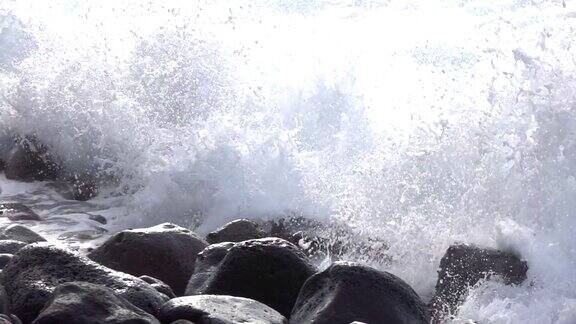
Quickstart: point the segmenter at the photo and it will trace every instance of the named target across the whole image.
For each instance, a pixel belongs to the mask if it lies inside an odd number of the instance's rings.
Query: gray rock
[[[36,214],[36,213],[26,206],[20,203],[0,203],[0,217],[6,217],[10,220],[14,221],[27,220],[41,220],[40,216]]]
[[[239,219],[226,224],[215,231],[210,233],[206,237],[207,243],[213,244],[225,242],[239,242],[252,239],[257,239],[265,237],[265,234],[259,227],[256,223],[246,219]]]
[[[159,292],[162,293],[171,299],[176,297],[176,296],[171,287],[166,284],[160,280],[149,276],[143,275],[145,276],[140,276],[139,278],[148,283],[155,289]]]
[[[294,245],[282,239],[276,238],[266,238],[235,243],[228,242],[212,245],[208,247],[198,255],[197,264],[186,291],[186,295],[211,294],[236,296],[253,299],[268,305],[285,316],[289,315],[300,288],[304,283],[315,271],[308,261],[305,255]]]
[[[7,240],[5,239],[15,240],[27,243],[33,243],[37,242],[46,241],[42,236],[24,226],[17,224],[9,224],[0,228],[0,240]]]
[[[168,323],[179,320],[188,320],[198,324],[224,323],[229,324],[257,323],[262,324],[282,324],[287,323],[286,318],[271,308],[259,302],[247,298],[217,295],[198,295],[196,296],[190,296],[173,299],[163,305],[159,317],[164,323]]]
[[[20,241],[12,240],[0,240],[0,254],[14,254],[28,244]]]
[[[186,320],[179,320],[175,321],[170,323],[171,324],[196,324],[196,323]]]
[[[189,279],[193,272],[197,254],[207,246],[206,242],[191,231],[176,225],[168,223],[164,223],[153,227],[123,231],[113,236],[101,246],[93,250],[88,256],[91,259],[113,269],[131,274],[136,276],[147,275],[157,278],[171,286],[177,295],[182,295]]]
[[[149,313],[155,315],[163,303],[167,300],[166,296],[160,293],[144,281],[133,276],[109,269],[70,251],[55,247],[43,242],[31,244],[20,250],[3,270],[2,279],[4,285],[12,303],[11,308],[13,313],[17,315],[26,323],[31,322],[38,314],[50,297],[55,288],[61,284],[74,281],[83,281],[101,285],[112,289],[117,296],[125,298],[136,306]]]
[[[3,253],[1,254],[0,255],[0,270],[4,268],[9,262],[12,259],[13,255],[14,254],[9,254]]]
[[[311,277],[304,285],[301,290],[291,315],[290,322],[295,323],[319,324],[340,323],[350,323],[356,321],[371,323],[418,324],[429,323],[425,305],[411,287],[401,279],[389,273],[380,271],[354,263],[340,261],[333,264],[327,269]]]
[[[2,314],[0,314],[0,324],[22,324],[22,323],[18,317],[12,314],[8,315]]]
[[[107,224],[107,221],[105,217],[101,215],[91,214],[89,214],[89,219],[97,222],[101,224]]]
[[[29,137],[21,140],[10,152],[7,159],[4,172],[6,177],[9,179],[24,181],[36,181],[55,180],[61,170],[48,151],[47,147],[41,144],[35,138]]]
[[[496,275],[503,279],[505,284],[519,284],[526,280],[526,275],[528,268],[528,264],[513,254],[493,249],[483,248],[472,245],[457,244],[450,246],[440,262],[440,268],[438,274],[438,280],[436,286],[436,293],[431,303],[432,307],[432,317],[434,322],[441,322],[445,315],[454,312],[467,296],[469,287],[476,285],[481,279],[489,279],[491,276]]]
[[[70,282],[61,285],[55,288],[54,292],[39,315],[32,323],[35,324],[60,324],[71,323],[94,324],[161,324],[156,318],[130,303],[125,299],[116,295],[111,289],[101,286],[85,282]]]
[[[0,285],[0,314],[4,314],[9,315],[10,313],[10,305],[9,296],[8,296],[4,287],[5,286]]]

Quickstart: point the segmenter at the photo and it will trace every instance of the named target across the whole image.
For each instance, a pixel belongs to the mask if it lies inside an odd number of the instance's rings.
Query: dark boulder
[[[0,256],[0,270],[4,268],[9,262],[12,259],[13,255],[14,254],[1,253]]]
[[[4,314],[9,315],[10,313],[10,305],[9,296],[8,296],[4,287],[5,286],[0,285],[0,314]]]
[[[177,298],[171,300],[162,306],[160,313],[159,318],[163,323],[168,323],[179,320],[189,320],[196,324],[227,323],[233,324],[250,323],[273,324],[280,324],[287,323],[286,318],[273,309],[257,301],[247,298],[218,295],[197,295]]]
[[[8,239],[11,240],[15,240],[27,243],[33,243],[37,242],[46,241],[42,236],[24,226],[16,224],[11,224],[4,226],[0,227],[0,240],[4,240]]]
[[[250,240],[237,243],[222,243],[209,246],[198,255],[197,264],[186,291],[186,295],[211,294],[236,296],[253,299],[268,305],[285,316],[289,315],[301,287],[307,278],[311,276],[315,271],[308,261],[305,255],[294,245],[282,239],[276,238],[263,238],[265,239]]]
[[[0,240],[0,254],[14,254],[28,244],[24,242],[12,240]]]
[[[112,270],[67,250],[52,246],[45,242],[29,244],[15,254],[13,258],[4,269],[2,275],[2,280],[11,301],[12,312],[17,315],[26,323],[31,322],[38,314],[51,295],[55,288],[61,284],[74,281],[83,281],[101,285],[112,289],[116,295],[126,299],[136,306],[149,313],[155,315],[163,303],[168,299],[158,292],[146,282],[133,276]]]
[[[155,289],[159,292],[165,295],[170,299],[175,298],[177,297],[173,291],[171,287],[166,284],[158,279],[146,275],[138,277],[149,284]]]
[[[354,263],[344,262],[336,262],[327,269],[311,277],[302,287],[290,319],[291,323],[323,324],[336,323],[350,323],[355,321],[384,324],[426,324],[428,319],[425,305],[411,287],[401,279],[389,273],[380,271]]]
[[[54,292],[39,315],[32,323],[35,324],[64,324],[68,323],[97,324],[161,324],[156,318],[130,303],[125,299],[116,295],[111,289],[101,286],[85,282],[70,282],[61,285],[55,288]]]
[[[239,242],[252,239],[257,239],[265,237],[265,233],[262,231],[256,223],[246,219],[239,219],[226,224],[215,231],[210,233],[206,237],[207,243],[213,244],[225,242]]]
[[[0,324],[22,324],[22,323],[18,317],[12,314],[8,315],[2,314],[0,314]]]
[[[101,215],[95,214],[89,214],[89,219],[93,221],[97,222],[101,224],[107,224],[107,221],[105,217]]]
[[[26,206],[20,203],[0,203],[0,217],[7,217],[10,221],[31,220],[41,220],[40,216],[36,214],[36,213]]]
[[[59,167],[55,162],[53,157],[48,151],[47,147],[41,144],[33,138],[29,137],[21,140],[10,152],[7,159],[4,172],[6,177],[9,179],[24,181],[39,181],[52,180],[56,179],[60,171]]]
[[[207,243],[191,231],[176,225],[168,223],[164,223],[150,228],[127,230],[118,233],[112,237],[101,246],[93,250],[88,256],[91,259],[113,269],[131,274],[136,276],[147,275],[157,278],[170,285],[177,295],[182,295],[186,287],[188,281],[194,270],[195,261],[198,253],[206,247]]]
[[[496,275],[503,279],[505,284],[519,284],[526,280],[526,275],[528,268],[527,263],[511,253],[500,251],[495,249],[483,248],[472,245],[459,244],[450,246],[441,260],[436,287],[436,293],[431,303],[432,315],[433,321],[440,322],[445,315],[454,313],[458,306],[464,301],[467,296],[469,287],[476,285],[481,279],[489,279],[491,276]]]

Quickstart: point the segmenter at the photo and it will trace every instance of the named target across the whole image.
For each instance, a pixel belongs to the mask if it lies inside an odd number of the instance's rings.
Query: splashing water
[[[461,324],[470,319],[483,323],[576,323],[576,315],[576,119],[576,4],[568,1],[482,0],[384,1],[157,1],[62,1],[0,0],[0,138],[0,155],[10,134],[37,134],[70,170],[97,170],[102,178],[115,181],[94,203],[107,209],[126,206],[116,222],[125,226],[147,225],[165,221],[185,223],[202,215],[201,232],[238,217],[271,218],[294,212],[308,217],[343,220],[361,232],[386,239],[393,262],[386,269],[408,281],[426,299],[432,296],[439,260],[450,243],[458,241],[502,248],[520,253],[529,263],[529,280],[520,287],[507,287],[492,281],[475,288],[454,321]]]

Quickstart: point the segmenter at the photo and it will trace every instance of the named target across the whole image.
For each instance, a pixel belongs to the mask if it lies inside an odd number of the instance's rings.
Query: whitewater
[[[363,255],[346,256],[394,273],[409,283],[426,302],[433,296],[440,259],[451,243],[466,242],[515,252],[529,263],[528,279],[521,286],[507,286],[495,279],[477,285],[460,309],[453,323],[576,323],[576,1],[546,0],[325,0],[179,1],[0,0],[0,160],[10,148],[12,134],[34,135],[47,145],[66,169],[95,175],[101,187],[99,196],[85,203],[64,198],[50,182],[16,183],[0,175],[0,200],[23,202],[48,220],[30,224],[31,228],[72,248],[83,249],[122,229],[170,221],[205,233],[236,218],[273,219],[294,214],[323,221],[337,220],[348,224],[361,236],[370,235],[387,241],[390,263]],[[93,220],[98,214],[109,220],[105,225]]]

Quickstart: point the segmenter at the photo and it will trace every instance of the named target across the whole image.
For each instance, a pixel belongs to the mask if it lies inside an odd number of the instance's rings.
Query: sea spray
[[[48,3],[2,0],[0,6],[2,25],[0,62],[0,129],[9,134],[35,134],[51,147],[68,170],[96,170],[110,187],[95,202],[101,206],[121,206],[113,223],[131,226],[171,221],[189,224],[200,223],[200,231],[208,231],[229,220],[241,217],[272,218],[292,214],[345,221],[359,232],[386,239],[392,262],[386,268],[411,283],[424,299],[432,297],[438,263],[448,245],[456,241],[507,248],[527,259],[530,268],[528,281],[520,287],[506,287],[494,281],[478,287],[464,305],[457,321],[473,319],[483,323],[568,323],[576,320],[574,261],[576,141],[574,34],[576,8],[571,2],[555,1],[317,1],[191,2],[187,1],[137,2],[52,1]]]

